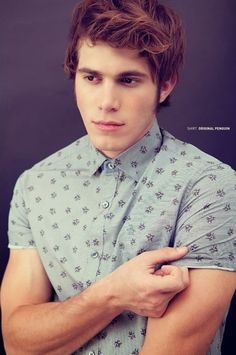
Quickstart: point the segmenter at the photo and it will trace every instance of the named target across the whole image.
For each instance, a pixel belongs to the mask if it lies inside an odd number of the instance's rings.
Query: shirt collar
[[[161,147],[162,143],[162,134],[158,124],[156,119],[151,129],[146,133],[142,139],[122,153],[117,157],[113,159],[107,158],[94,147],[90,141],[89,152],[90,157],[89,161],[90,163],[89,170],[91,175],[94,175],[102,166],[104,162],[108,160],[112,162],[112,163],[126,174],[130,176],[135,180],[138,181],[143,174],[147,166],[159,151]]]

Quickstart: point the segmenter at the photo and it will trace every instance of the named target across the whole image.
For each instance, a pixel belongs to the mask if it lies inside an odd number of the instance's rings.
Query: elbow
[[[7,355],[43,355],[41,354],[48,355],[56,355],[67,354],[67,351],[63,351],[62,349],[51,349],[43,347],[43,349],[41,345],[42,344],[31,342],[27,336],[24,336],[22,339],[13,328],[15,327],[8,327],[8,329],[7,329],[3,327],[3,336],[4,348]]]
[[[4,348],[7,355],[40,355],[43,353],[41,352],[29,350],[27,347],[25,347],[22,341],[22,345],[20,342],[17,344],[6,338],[4,340]],[[46,355],[46,353],[44,354]]]
[[[9,344],[8,344],[4,342],[4,349],[6,354],[9,355],[21,354],[23,355],[23,353],[18,349],[17,349]],[[24,354],[26,354],[25,352]]]
[[[2,324],[2,333],[4,349],[7,355],[12,355],[17,353],[17,350],[12,340],[13,340],[13,336],[12,336],[10,327],[8,325],[4,324]]]
[[[21,346],[20,342],[17,341],[17,339],[15,339],[15,335],[13,333],[10,329],[7,329],[7,330],[3,328],[3,338],[4,348],[7,355],[16,355],[14,354],[23,355],[23,354],[25,355],[29,354],[23,346]]]
[[[22,353],[26,354],[23,349],[22,349],[18,346],[16,346],[12,340],[12,338],[8,333],[7,335],[5,331],[3,334],[3,342],[5,351],[7,355],[24,354]]]
[[[7,355],[16,355],[14,354],[21,355],[40,355],[40,352],[34,351],[28,347],[27,346],[27,341],[24,340],[26,339],[21,339],[21,338],[18,333],[13,324],[9,320],[9,323],[2,326],[2,331],[4,347],[5,351]]]

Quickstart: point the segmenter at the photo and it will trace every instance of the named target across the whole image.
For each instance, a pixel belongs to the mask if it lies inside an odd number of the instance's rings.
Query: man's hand
[[[1,298],[3,333],[7,354],[39,354],[56,355],[72,353],[85,344],[104,328],[116,317],[125,310],[130,310],[146,316],[160,317],[165,310],[171,298],[187,286],[188,282],[188,274],[186,269],[169,266],[163,266],[160,271],[156,271],[156,265],[183,257],[188,250],[178,250],[170,248],[166,248],[158,251],[146,252],[134,258],[121,266],[112,273],[93,284],[81,293],[62,302],[50,302],[51,294],[51,287],[50,282],[45,272],[37,251],[33,249],[11,250],[10,257],[1,288]]]
[[[116,303],[122,310],[120,311],[129,310],[139,315],[149,317],[161,317],[164,313],[171,299],[178,293],[186,288],[189,284],[188,268],[164,265],[156,272],[156,265],[161,264],[181,258],[187,253],[187,248],[164,248],[156,251],[145,252],[127,262],[122,265],[105,278],[109,279],[110,286]]]

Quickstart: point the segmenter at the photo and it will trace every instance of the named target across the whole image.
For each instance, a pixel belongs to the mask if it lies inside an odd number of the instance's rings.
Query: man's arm
[[[186,249],[165,248],[161,250],[143,253],[121,266],[108,276],[89,287],[82,293],[63,302],[50,302],[52,289],[39,257],[35,249],[12,250],[2,286],[1,293],[1,300],[3,319],[3,334],[6,348],[8,355],[45,354],[70,354],[89,340],[107,325],[115,317],[125,310],[131,310],[139,314],[158,317],[163,314],[174,295],[184,289],[188,284],[188,269],[172,266],[161,276],[155,275],[155,264],[178,259],[186,254]]]
[[[192,269],[190,272],[190,285],[187,289],[175,296],[162,318],[148,318],[147,332],[143,348],[139,354],[142,355],[174,355],[178,354],[185,355],[205,355],[215,334],[218,327],[223,319],[235,290],[236,284],[236,274],[233,272],[209,269]]]

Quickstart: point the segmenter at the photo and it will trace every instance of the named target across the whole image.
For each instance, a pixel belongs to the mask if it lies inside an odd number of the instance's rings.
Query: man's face
[[[157,88],[151,77],[150,69],[145,59],[138,56],[138,51],[127,49],[115,49],[103,42],[99,42],[94,46],[88,41],[84,40],[81,44],[79,50],[79,61],[75,81],[75,89],[77,104],[81,114],[85,127],[94,146],[106,156],[110,158],[114,158],[141,139],[152,126],[155,118],[155,114],[157,95]]]

